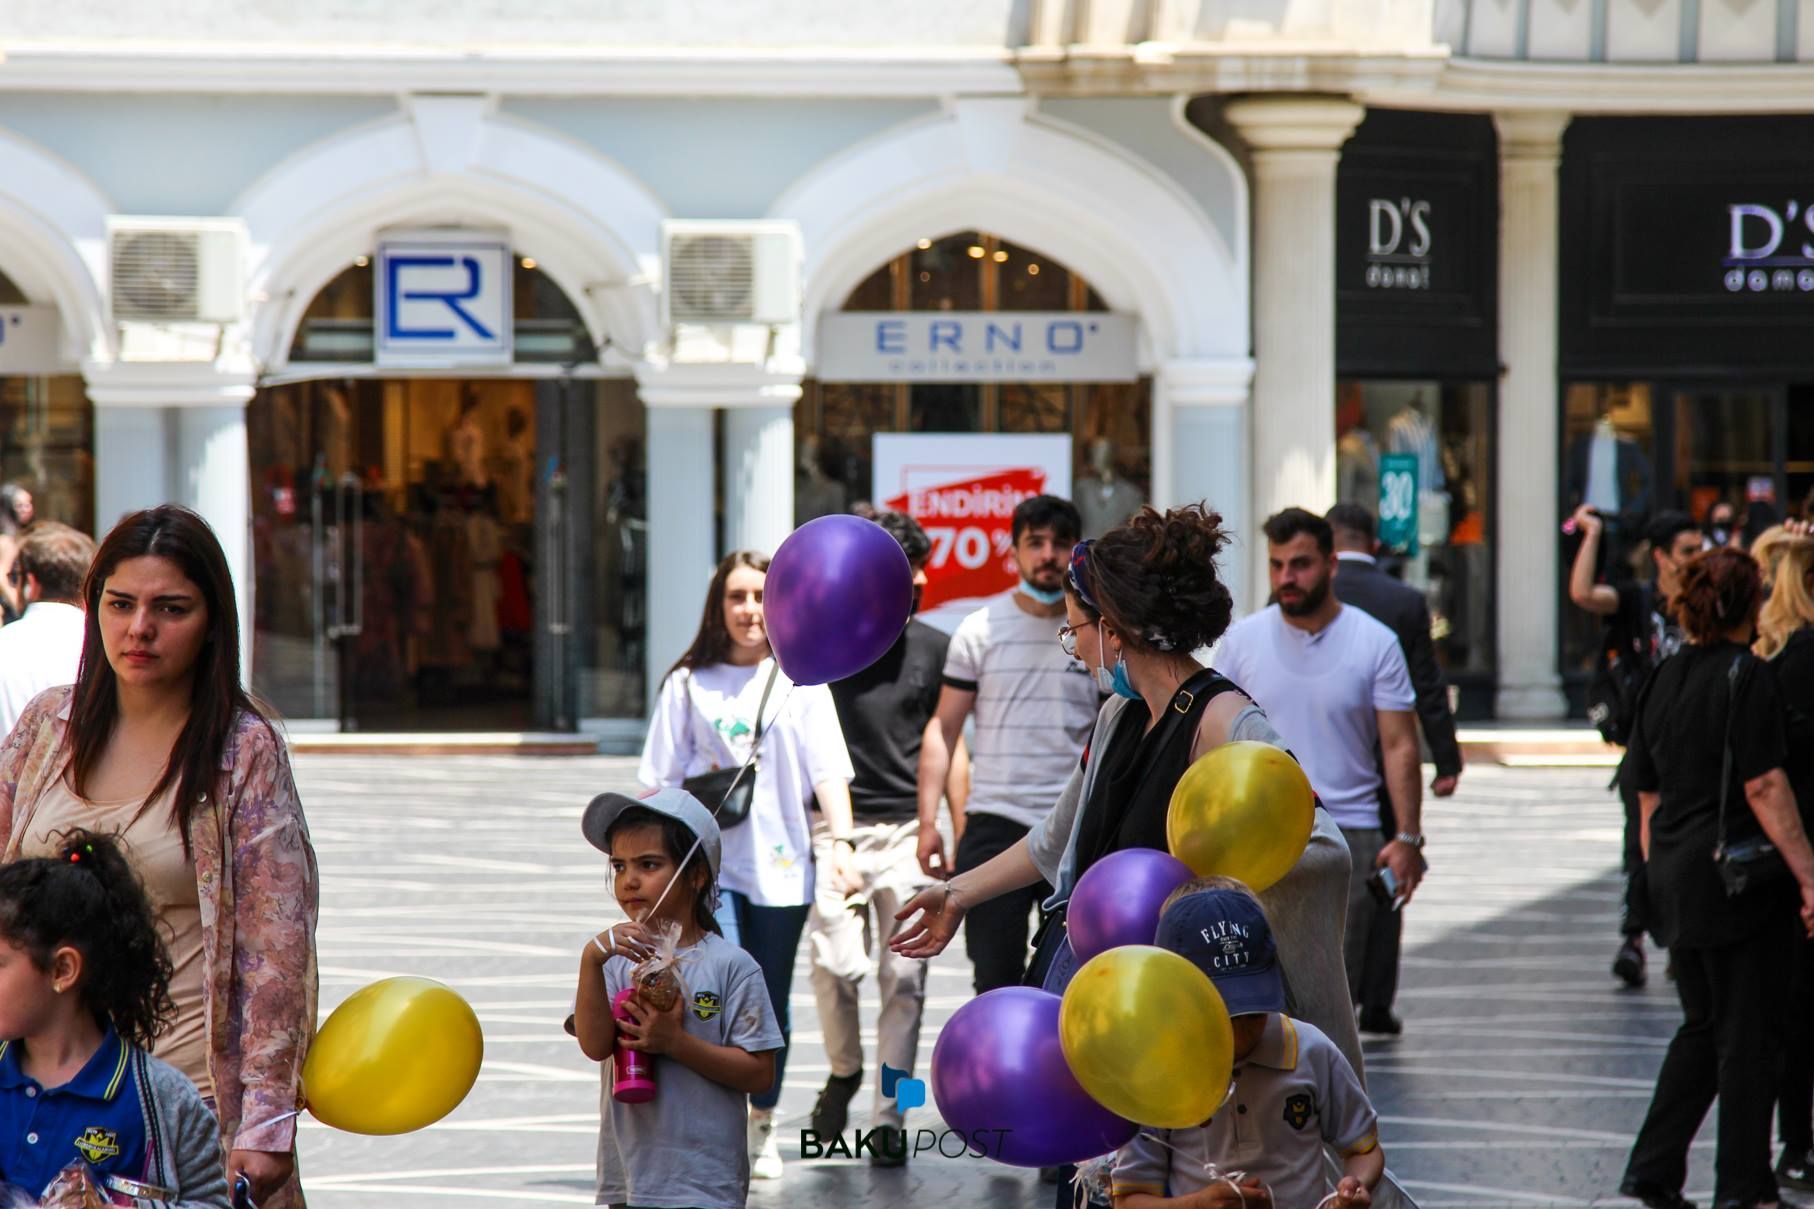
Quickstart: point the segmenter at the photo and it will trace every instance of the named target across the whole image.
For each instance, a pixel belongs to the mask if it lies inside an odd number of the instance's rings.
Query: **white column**
[[[1509,719],[1561,718],[1566,712],[1558,672],[1558,364],[1557,305],[1559,216],[1557,170],[1567,113],[1537,112],[1497,115],[1501,174],[1499,349],[1505,371],[1500,388],[1497,478],[1498,717]]]
[[[1248,451],[1249,404],[1254,366],[1247,358],[1179,359],[1162,363],[1154,377],[1154,435],[1153,494],[1155,506],[1163,508],[1201,502],[1220,515],[1237,543],[1225,553],[1219,569],[1239,612],[1245,612],[1253,600],[1248,551],[1254,543]]]
[[[1321,513],[1334,503],[1337,434],[1335,428],[1335,181],[1340,149],[1365,114],[1361,105],[1335,97],[1254,97],[1231,102],[1224,113],[1252,149],[1254,355],[1252,474],[1255,524],[1282,508],[1296,505]],[[1258,585],[1264,585],[1265,545],[1256,532],[1251,539]]]
[[[125,514],[174,499],[172,484],[171,410],[157,406],[96,406],[95,411],[95,523],[97,540],[106,534]]]
[[[698,624],[711,572],[722,552],[716,545],[714,507],[718,471],[713,439],[714,411],[727,408],[725,470],[727,547],[747,546],[771,552],[792,528],[793,462],[791,408],[801,392],[798,367],[781,372],[748,363],[644,365],[637,370],[639,392],[647,410],[647,466],[649,530],[647,683],[651,703],[663,673],[686,648]]]
[[[241,640],[241,666],[249,683],[251,668],[252,606],[254,583],[251,556],[251,490],[245,404],[183,407],[176,411],[176,464],[179,470],[178,501],[201,515],[210,525],[223,548],[236,590]]]
[[[97,526],[104,535],[125,511],[173,501],[192,508],[209,523],[222,547],[234,585],[240,632],[242,681],[251,680],[251,626],[254,583],[250,537],[251,489],[244,408],[256,389],[251,372],[195,362],[129,362],[87,367],[88,395],[97,408]],[[103,434],[98,428],[104,421],[124,421],[120,430]],[[149,443],[145,449],[135,448],[133,442],[142,437]]]
[[[737,406],[726,408],[724,420],[723,474],[727,549],[754,549],[771,555],[794,527],[794,441],[793,408],[789,406]]]
[[[714,526],[713,412],[706,406],[650,406],[646,416],[647,461],[648,563],[646,570],[648,631],[646,669],[651,704],[663,673],[684,652],[693,637],[716,558]]]

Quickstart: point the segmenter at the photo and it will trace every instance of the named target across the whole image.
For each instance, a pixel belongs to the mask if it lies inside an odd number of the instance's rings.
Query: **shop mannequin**
[[[1080,513],[1084,538],[1093,539],[1136,514],[1146,503],[1144,495],[1133,483],[1116,475],[1113,444],[1107,438],[1098,438],[1090,444],[1090,475],[1078,483],[1074,501]]]
[[[1566,461],[1567,504],[1569,512],[1584,503],[1591,504],[1606,518],[1634,532],[1641,527],[1649,512],[1652,474],[1650,464],[1636,442],[1618,431],[1611,417],[1611,399],[1602,398],[1592,430],[1571,442]]]
[[[1372,436],[1365,427],[1366,417],[1363,387],[1358,383],[1350,382],[1342,385],[1337,404],[1338,458],[1338,502],[1355,503],[1377,514],[1379,493],[1378,474],[1379,450]]]
[[[795,508],[797,525],[822,516],[843,513],[846,509],[848,500],[845,485],[829,477],[823,469],[819,437],[808,433],[800,439],[795,482]]]
[[[477,390],[470,384],[461,389],[459,416],[444,434],[443,445],[446,462],[455,471],[459,485],[482,487],[487,486],[488,478],[485,469],[485,438],[476,415],[480,402]]]

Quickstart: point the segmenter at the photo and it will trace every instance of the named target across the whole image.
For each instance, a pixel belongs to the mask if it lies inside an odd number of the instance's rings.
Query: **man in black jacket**
[[[1394,630],[1405,655],[1416,696],[1421,729],[1437,771],[1430,790],[1438,798],[1454,794],[1463,766],[1445,680],[1434,654],[1429,610],[1422,593],[1381,571],[1375,559],[1376,533],[1374,516],[1362,506],[1344,502],[1331,509],[1325,518],[1332,527],[1338,566],[1333,588],[1339,601],[1357,607]],[[1403,1026],[1390,1009],[1396,994],[1402,929],[1401,913],[1381,911],[1369,937],[1361,980],[1353,990],[1360,1007],[1359,1024],[1363,1032],[1399,1035]],[[1389,834],[1396,826],[1391,806],[1382,788],[1382,825]]]

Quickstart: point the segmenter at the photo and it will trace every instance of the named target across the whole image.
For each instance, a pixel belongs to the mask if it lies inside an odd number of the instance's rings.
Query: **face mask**
[[[1064,599],[1064,592],[1062,587],[1050,590],[1041,589],[1024,579],[1019,586],[1019,591],[1036,602],[1048,606],[1062,604]]]
[[[1116,663],[1112,669],[1106,667],[1106,652],[1100,628],[1098,624],[1099,664],[1094,670],[1094,677],[1099,691],[1116,695],[1129,700],[1140,700],[1141,696],[1133,687],[1128,676],[1125,659],[1118,654]]]

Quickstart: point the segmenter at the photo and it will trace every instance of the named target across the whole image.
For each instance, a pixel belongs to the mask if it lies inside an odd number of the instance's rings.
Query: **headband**
[[[1086,586],[1087,570],[1089,551],[1094,539],[1087,539],[1076,543],[1072,552],[1067,575],[1069,585],[1086,607],[1100,615],[1101,610]]]

